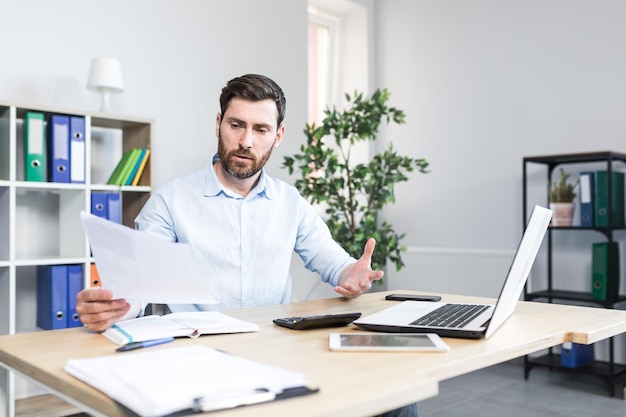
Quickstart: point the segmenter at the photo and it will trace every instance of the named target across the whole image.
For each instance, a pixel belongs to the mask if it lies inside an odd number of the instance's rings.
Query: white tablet
[[[329,333],[329,349],[335,351],[378,351],[435,352],[448,351],[449,347],[437,334],[431,333],[368,333],[351,332],[347,333]]]

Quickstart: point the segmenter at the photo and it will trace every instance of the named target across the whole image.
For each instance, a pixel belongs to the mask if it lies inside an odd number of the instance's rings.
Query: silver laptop
[[[513,313],[544,237],[552,215],[552,211],[539,206],[535,206],[518,247],[496,304],[454,304],[441,302],[405,301],[368,316],[362,317],[352,322],[359,327],[370,331],[419,333],[436,333],[441,336],[476,339],[490,337]]]

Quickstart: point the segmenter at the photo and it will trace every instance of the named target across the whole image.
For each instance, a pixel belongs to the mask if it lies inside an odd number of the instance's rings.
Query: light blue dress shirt
[[[206,169],[169,181],[157,189],[147,202],[135,220],[135,225],[138,230],[159,235],[172,241],[190,243],[195,261],[201,276],[209,282],[214,297],[219,300],[219,304],[193,305],[168,305],[172,311],[223,310],[291,302],[292,284],[289,270],[293,250],[301,257],[306,268],[319,274],[322,280],[333,286],[337,285],[341,271],[356,260],[334,241],[326,225],[315,210],[299,193],[295,188],[280,180],[272,178],[263,170],[258,183],[245,198],[224,187],[219,181],[211,164]]]

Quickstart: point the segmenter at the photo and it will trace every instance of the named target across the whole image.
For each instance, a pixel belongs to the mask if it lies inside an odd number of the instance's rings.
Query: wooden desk
[[[513,316],[489,340],[468,340],[445,338],[452,350],[445,353],[398,353],[330,352],[327,347],[327,335],[331,330],[295,331],[275,326],[271,320],[277,317],[361,311],[365,316],[395,303],[383,300],[386,293],[370,293],[351,301],[338,298],[231,311],[227,314],[261,325],[258,333],[206,336],[196,339],[176,339],[176,346],[199,343],[251,359],[304,373],[311,383],[320,387],[320,392],[310,396],[213,413],[220,416],[370,416],[437,395],[439,381],[486,367],[569,341],[581,343],[593,343],[626,331],[626,311],[528,302],[520,302]],[[98,391],[66,374],[63,368],[68,359],[113,354],[116,346],[102,336],[81,328],[0,336],[0,363],[44,385],[60,396],[91,413],[109,416],[127,416],[129,412]],[[490,299],[445,295],[442,300],[456,302],[490,302]],[[340,330],[354,331],[359,329],[351,325]],[[149,349],[167,349],[173,345],[169,344]]]

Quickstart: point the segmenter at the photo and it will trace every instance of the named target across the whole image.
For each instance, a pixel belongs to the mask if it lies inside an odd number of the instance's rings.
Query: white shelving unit
[[[132,228],[134,219],[151,193],[151,158],[149,158],[138,186],[113,186],[105,184],[124,151],[133,148],[150,148],[154,132],[154,122],[149,119],[80,111],[69,109],[0,101],[0,336],[41,330],[36,327],[36,269],[38,265],[83,264],[84,286],[90,284],[90,250],[78,216],[81,211],[90,212],[91,191],[122,192],[122,223]],[[85,184],[77,184],[25,181],[24,166],[24,142],[23,127],[25,114],[30,111],[39,112],[47,117],[53,114],[85,117]],[[15,416],[15,401],[44,392],[22,378],[0,367],[0,415]]]

